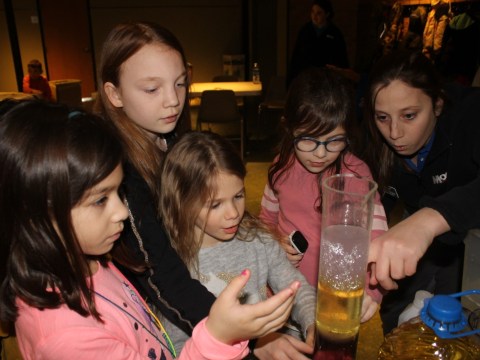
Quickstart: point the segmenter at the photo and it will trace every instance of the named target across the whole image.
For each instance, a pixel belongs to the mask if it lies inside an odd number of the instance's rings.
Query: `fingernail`
[[[241,273],[242,276],[246,276],[247,274],[247,269],[244,269]]]

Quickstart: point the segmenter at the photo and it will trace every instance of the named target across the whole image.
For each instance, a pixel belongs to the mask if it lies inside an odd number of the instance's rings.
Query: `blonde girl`
[[[253,304],[267,298],[267,284],[276,293],[293,282],[300,282],[301,286],[297,294],[292,314],[293,319],[299,326],[308,344],[289,336],[289,348],[284,350],[286,354],[293,354],[291,358],[306,359],[304,354],[312,351],[314,313],[315,309],[315,292],[302,275],[289,262],[280,246],[257,221],[245,212],[245,195],[244,180],[246,173],[245,166],[241,158],[229,141],[216,134],[207,132],[193,132],[185,135],[176,143],[166,156],[161,179],[163,191],[161,197],[161,214],[173,245],[182,259],[188,266],[193,277],[197,279],[213,293],[217,296],[244,267],[250,269],[253,275],[242,292],[242,302]],[[173,338],[185,340],[187,336],[172,329]],[[270,339],[260,339],[259,344],[268,343]]]

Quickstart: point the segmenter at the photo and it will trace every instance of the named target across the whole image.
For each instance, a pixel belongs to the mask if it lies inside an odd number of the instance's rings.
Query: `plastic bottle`
[[[433,294],[424,290],[420,290],[415,293],[415,297],[413,302],[407,306],[403,312],[400,315],[398,319],[398,326],[407,321],[415,317],[420,315],[420,312],[424,305],[424,300],[433,296]]]
[[[480,290],[474,290],[451,295],[437,295],[425,300],[425,304],[419,315],[402,324],[387,335],[379,350],[378,359],[383,360],[437,359],[446,360],[480,360],[480,334],[478,313],[463,309],[459,301],[454,298],[474,292],[480,294]]]
[[[257,84],[261,82],[260,79],[260,69],[258,63],[255,62],[253,65],[252,72],[252,81]]]

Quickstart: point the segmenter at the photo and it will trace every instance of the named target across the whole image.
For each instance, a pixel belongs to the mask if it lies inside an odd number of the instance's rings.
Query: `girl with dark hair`
[[[369,178],[373,178],[366,164],[350,152],[349,145],[356,140],[355,114],[353,100],[353,91],[347,80],[342,76],[330,70],[312,68],[299,75],[292,84],[287,95],[284,114],[284,134],[279,146],[280,152],[269,169],[268,178],[261,204],[260,219],[280,237],[280,242],[292,264],[298,267],[312,286],[317,286],[321,225],[321,183],[324,178],[334,174],[350,173]],[[362,321],[366,321],[373,316],[382,296],[379,289],[371,287],[366,290],[362,312]],[[374,217],[371,238],[377,237],[387,229],[385,213],[380,201],[380,195],[376,193]],[[308,250],[302,255],[289,244],[288,235],[297,230],[301,231],[309,243]]]
[[[298,337],[306,336],[309,346],[297,339],[296,344],[305,352],[312,353],[316,297],[314,288],[308,284],[300,272],[291,265],[281,247],[261,225],[259,221],[245,213],[245,196],[244,179],[246,175],[246,168],[238,152],[228,140],[217,134],[206,132],[192,132],[184,135],[172,148],[166,156],[161,179],[163,189],[160,202],[162,218],[173,245],[182,259],[187,264],[192,275],[217,296],[244,268],[250,269],[252,273],[250,280],[243,290],[241,301],[247,304],[254,304],[267,298],[267,284],[271,287],[275,293],[293,283],[301,284],[296,296],[291,316],[301,330]],[[171,326],[166,326],[179,349],[188,338],[186,334]]]
[[[100,118],[60,106],[35,101],[21,103],[5,113],[0,121],[0,199],[1,225],[0,242],[8,245],[7,259],[1,263],[6,275],[0,288],[0,321],[15,322],[17,339],[24,359],[175,359],[175,350],[164,328],[132,285],[111,262],[108,254],[121,234],[128,212],[119,193],[123,175],[121,145],[112,127]],[[220,357],[224,359],[242,359],[248,352],[248,338],[264,335],[281,327],[288,317],[296,290],[293,285],[267,301],[248,307],[240,305],[238,296],[251,275],[245,269],[216,300],[208,317],[195,327],[192,340],[187,343],[179,359],[211,359]]]
[[[370,79],[370,88],[365,101],[369,143],[366,147],[366,159],[383,195],[383,202],[388,213],[397,200],[402,200],[405,209],[404,220],[395,225],[386,233],[374,240],[370,249],[370,260],[376,264],[375,280],[388,289],[399,289],[389,293],[383,300],[380,312],[385,334],[397,326],[398,316],[408,304],[412,302],[416,291],[421,289],[437,294],[453,293],[460,290],[464,247],[463,241],[468,230],[480,227],[480,144],[478,140],[480,136],[480,89],[444,86],[429,59],[418,52],[395,52],[380,60],[373,70]]]

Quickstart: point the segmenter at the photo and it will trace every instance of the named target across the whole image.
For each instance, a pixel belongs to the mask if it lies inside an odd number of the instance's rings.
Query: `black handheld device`
[[[299,231],[293,231],[289,236],[290,243],[294,249],[300,253],[305,253],[308,247],[308,242],[301,232]]]

